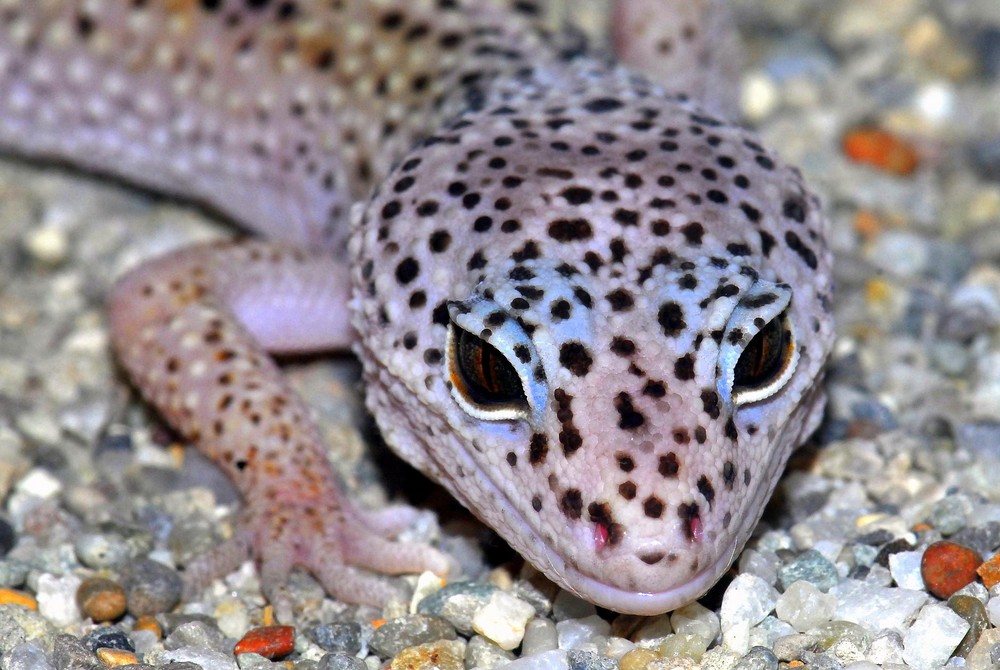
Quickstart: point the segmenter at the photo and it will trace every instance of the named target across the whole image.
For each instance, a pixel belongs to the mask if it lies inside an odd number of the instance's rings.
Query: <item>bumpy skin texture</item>
[[[248,501],[245,525],[231,543],[190,571],[201,581],[226,568],[253,549],[272,598],[295,563],[312,570],[332,593],[354,600],[384,600],[390,593],[352,565],[385,572],[445,568],[442,556],[425,547],[403,548],[384,539],[409,518],[404,512],[376,516],[353,509],[339,492],[305,408],[261,350],[300,351],[353,343],[363,363],[368,402],[387,440],[402,456],[436,479],[556,582],[601,605],[636,614],[663,612],[698,597],[728,568],[756,522],[791,450],[816,427],[824,402],[817,382],[831,345],[830,258],[824,239],[826,222],[800,177],[745,131],[613,64],[589,58],[539,31],[527,3],[505,3],[221,0],[0,1],[0,143],[23,153],[63,158],[208,202],[261,233],[328,251],[320,256],[262,242],[190,249],[140,269],[123,280],[112,298],[112,334],[125,366],[148,398],[237,481]],[[739,363],[779,323],[784,364],[749,389]],[[468,388],[469,361],[490,361],[515,389],[499,407]],[[346,265],[342,263],[349,205],[357,199]],[[348,269],[352,278],[351,318],[357,337],[346,330]]]

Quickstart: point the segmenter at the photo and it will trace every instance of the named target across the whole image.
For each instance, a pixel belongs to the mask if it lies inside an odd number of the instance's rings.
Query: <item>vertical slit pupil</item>
[[[787,325],[786,316],[782,314],[772,320],[752,338],[742,353],[734,369],[733,386],[737,389],[748,389],[758,388],[765,385],[780,374],[788,360],[788,354],[791,342],[791,331]]]
[[[488,408],[503,406],[526,406],[526,401],[520,379],[512,365],[497,349],[480,338],[454,325],[455,329],[456,364],[470,400],[477,405]]]

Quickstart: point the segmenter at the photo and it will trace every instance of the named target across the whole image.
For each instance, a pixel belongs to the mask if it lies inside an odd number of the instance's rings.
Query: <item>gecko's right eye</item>
[[[522,418],[529,410],[522,381],[515,368],[499,350],[484,340],[452,323],[449,329],[447,355],[448,377],[454,399],[469,414],[479,419],[496,420]]]

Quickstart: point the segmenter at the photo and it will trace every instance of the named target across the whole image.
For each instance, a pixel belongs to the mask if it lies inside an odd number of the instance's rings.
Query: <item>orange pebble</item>
[[[157,639],[162,639],[163,633],[161,626],[153,616],[147,615],[139,617],[133,626],[133,630],[148,630],[154,633]]]
[[[279,625],[272,625],[250,629],[234,647],[234,655],[245,653],[256,653],[269,659],[275,659],[286,655],[294,649],[295,628],[291,626]]]
[[[957,591],[975,580],[978,569],[983,562],[978,553],[964,546],[949,541],[940,541],[932,544],[925,550],[921,563],[921,574],[928,591],[939,598],[946,599]]]
[[[843,139],[843,151],[853,161],[871,166],[888,173],[900,176],[911,175],[919,165],[920,159],[916,150],[912,145],[901,138],[886,131],[875,128],[857,128],[847,133]]]
[[[22,606],[34,610],[38,609],[37,601],[30,595],[20,591],[6,588],[0,588],[0,605],[7,604],[13,604]]]
[[[997,554],[979,566],[976,571],[982,580],[983,584],[989,589],[1000,582],[1000,554]]]

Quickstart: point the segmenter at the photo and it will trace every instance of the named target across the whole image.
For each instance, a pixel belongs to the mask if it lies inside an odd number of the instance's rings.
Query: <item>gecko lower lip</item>
[[[622,613],[640,615],[655,615],[671,611],[694,601],[710,589],[730,565],[735,553],[728,549],[713,563],[682,584],[670,589],[655,592],[629,591],[608,584],[567,566],[564,578],[569,589],[581,593],[586,593],[588,599],[603,607]]]

